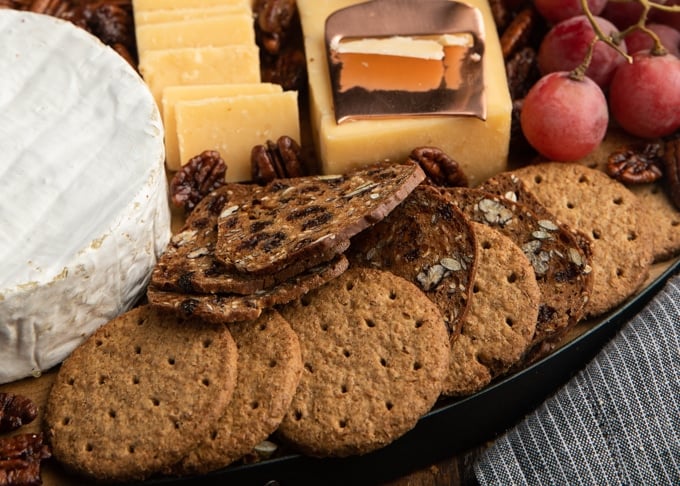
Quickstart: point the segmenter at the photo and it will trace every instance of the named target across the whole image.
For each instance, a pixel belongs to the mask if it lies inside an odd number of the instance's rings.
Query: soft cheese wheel
[[[48,16],[6,9],[0,11],[0,169],[2,180],[0,204],[0,384],[38,373],[60,363],[80,342],[102,324],[131,307],[142,293],[158,256],[170,238],[170,213],[167,201],[167,181],[164,171],[163,130],[155,100],[140,77],[122,58],[91,35],[69,23]]]

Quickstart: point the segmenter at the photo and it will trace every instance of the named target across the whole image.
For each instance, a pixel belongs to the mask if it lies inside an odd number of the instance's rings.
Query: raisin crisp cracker
[[[295,262],[304,261],[319,252],[327,252],[383,218],[402,201],[426,176],[417,164],[380,163],[368,167],[357,169],[344,175],[330,176],[315,176],[276,180],[265,186],[257,186],[248,198],[230,201],[219,216],[215,256],[226,266],[245,273],[262,274],[281,271]]]

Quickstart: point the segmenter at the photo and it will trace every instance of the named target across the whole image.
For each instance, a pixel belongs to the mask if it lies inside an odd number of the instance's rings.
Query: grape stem
[[[680,12],[680,6],[674,5],[666,5],[649,0],[634,0],[641,4],[643,8],[643,12],[637,22],[621,32],[609,36],[604,33],[597,23],[594,16],[590,10],[588,5],[587,0],[580,0],[580,4],[596,35],[596,37],[590,46],[589,51],[583,63],[573,71],[574,79],[578,79],[578,75],[582,77],[590,63],[592,58],[592,52],[597,41],[601,41],[613,48],[625,58],[630,64],[634,59],[620,47],[621,40],[635,30],[641,30],[653,39],[654,45],[651,51],[651,55],[663,55],[667,53],[656,33],[649,29],[645,25],[648,13],[652,8],[668,12]],[[632,0],[611,0],[613,1],[626,2]]]
[[[629,63],[632,62],[632,57],[620,47],[620,39],[605,34],[598,24],[588,5],[587,0],[580,0],[580,4],[596,35],[596,39],[591,43],[589,55],[586,56],[586,60],[590,63],[590,58],[592,58],[592,51],[596,42],[599,40],[604,42],[608,45],[613,48],[625,58]],[[646,18],[646,14],[649,9],[649,0],[639,0],[642,4],[647,3],[643,16]]]

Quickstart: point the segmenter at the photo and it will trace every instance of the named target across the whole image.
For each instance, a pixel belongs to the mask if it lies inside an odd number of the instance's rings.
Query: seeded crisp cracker
[[[324,253],[382,219],[408,195],[426,176],[416,163],[401,164],[381,163],[336,176],[313,176],[289,179],[278,179],[265,186],[256,186],[251,196],[241,201],[231,201],[220,214],[218,222],[218,235],[214,255],[228,267],[246,273],[260,274],[280,271],[294,262],[300,262],[319,252]]]
[[[536,331],[532,345],[537,345],[547,339],[562,335],[567,329],[580,321],[584,314],[584,308],[592,286],[588,257],[583,251],[574,235],[553,218],[547,219],[541,218],[526,205],[476,188],[453,188],[443,191],[452,203],[457,205],[469,219],[496,229],[509,238],[520,248],[531,263],[541,292],[541,300]]]
[[[347,256],[353,264],[387,270],[414,283],[438,306],[454,339],[460,331],[460,322],[464,319],[470,294],[475,267],[476,242],[468,221],[463,214],[435,189],[428,186],[419,186],[415,191],[382,221],[353,238]]]
[[[578,230],[588,238],[592,249],[593,290],[586,306],[586,316],[595,317],[615,308],[631,296],[643,285],[649,274],[649,268],[653,258],[653,248],[651,239],[646,237],[646,229],[640,202],[637,196],[622,184],[612,179],[602,172],[579,164],[551,162],[533,165],[495,176],[492,180],[508,178],[521,181],[523,190],[536,199],[561,222]],[[520,202],[524,196],[521,191],[515,194]]]
[[[338,240],[337,245],[324,249],[301,261],[291,264],[280,272],[258,275],[243,273],[229,269],[216,258],[214,254],[218,236],[218,217],[233,200],[240,201],[250,196],[256,186],[252,184],[229,184],[214,191],[202,199],[187,218],[183,227],[171,240],[152,272],[151,285],[158,290],[191,294],[231,294],[250,295],[279,285],[313,267],[333,259],[337,254],[345,251],[349,245],[349,240]]]

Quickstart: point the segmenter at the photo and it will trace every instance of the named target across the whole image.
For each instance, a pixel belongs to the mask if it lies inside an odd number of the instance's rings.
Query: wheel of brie
[[[37,374],[59,363],[96,328],[133,306],[144,291],[157,257],[164,249],[170,237],[170,212],[167,200],[167,181],[164,169],[163,129],[155,101],[139,75],[121,57],[90,34],[72,24],[43,15],[0,8],[0,216],[0,384]]]

